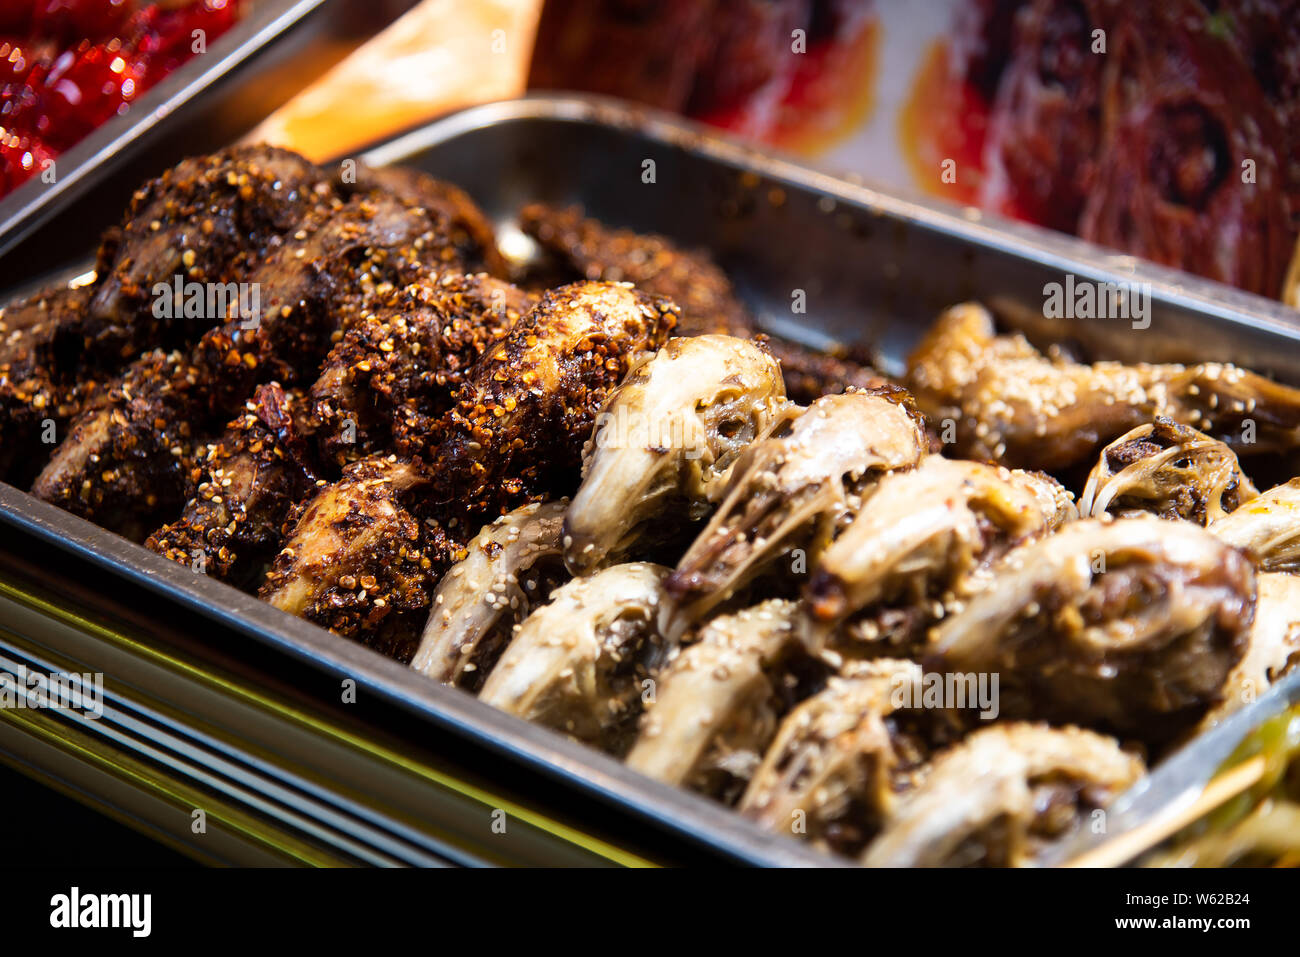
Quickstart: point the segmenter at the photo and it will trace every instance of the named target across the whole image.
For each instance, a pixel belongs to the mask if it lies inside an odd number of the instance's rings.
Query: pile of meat
[[[1255,696],[1290,665],[1300,644],[1300,525],[1290,520],[1300,482],[1259,493],[1237,456],[1300,445],[1300,393],[1229,365],[1081,365],[999,334],[981,306],[960,304],[941,317],[897,383],[856,362],[761,336],[724,275],[705,255],[585,219],[580,211],[529,206],[519,219],[544,253],[538,263],[507,264],[484,217],[460,190],[409,169],[331,174],[286,151],[245,147],[186,162],[138,191],[122,225],[104,238],[92,284],[51,290],[0,312],[0,470],[39,497],[491,703],[604,750],[644,773],[708,795],[769,826],[871,864],[1025,864],[1085,826],[1167,750]],[[220,288],[226,307],[216,316],[186,290]],[[1078,498],[1061,483],[1091,468]]]

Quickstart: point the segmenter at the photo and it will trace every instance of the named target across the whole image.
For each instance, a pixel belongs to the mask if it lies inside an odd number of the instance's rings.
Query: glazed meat
[[[1300,664],[1300,577],[1282,573],[1262,573],[1257,576],[1256,610],[1246,652],[1228,676],[1219,696],[1219,702],[1206,716],[1198,730],[1206,730],[1237,710],[1254,701],[1272,684]]]
[[[929,627],[960,607],[986,583],[988,567],[1011,547],[1027,538],[1049,532],[1078,515],[1067,491],[1046,475],[930,456],[914,470],[887,474],[818,563],[805,590],[815,646],[823,653],[856,657],[918,653]]]
[[[78,419],[32,487],[34,495],[132,538],[143,538],[166,517],[177,514],[188,495],[185,481],[193,468],[198,436],[219,430],[260,383],[275,380],[288,387],[311,381],[343,314],[358,307],[374,288],[400,279],[439,254],[435,225],[423,210],[383,196],[357,196],[339,208],[305,220],[290,241],[277,246],[249,277],[260,293],[260,316],[235,317],[203,334],[192,350],[181,353],[150,353],[133,363]]]
[[[684,250],[664,237],[610,228],[593,219],[585,218],[579,208],[558,209],[535,203],[520,211],[521,227],[575,276],[612,281],[630,281],[647,293],[667,297],[682,308],[681,335],[722,334],[748,339],[756,333],[755,322],[735,293],[730,280],[705,252]],[[868,366],[849,354],[835,355],[815,351],[791,342],[773,339],[768,347],[780,362],[788,393],[796,401],[807,404],[822,396],[855,388],[872,389],[887,383]]]
[[[788,408],[742,453],[721,496],[717,511],[680,561],[666,586],[671,598],[662,628],[673,637],[700,621],[786,557],[794,568],[802,562],[791,550],[802,549],[804,559],[813,565],[860,503],[861,497],[887,472],[915,467],[924,453],[927,443],[921,426],[902,405],[872,393],[851,393],[821,398],[808,409]]]
[[[1143,762],[1121,750],[1113,739],[1082,730],[1012,722],[980,730],[937,757],[917,788],[895,806],[884,829],[860,859],[868,866],[905,867],[1032,866],[1048,847],[1089,826],[1091,812],[1104,808],[1144,774]]]
[[[1160,416],[1191,426],[1241,452],[1264,453],[1294,448],[1300,438],[1300,391],[1230,365],[1211,363],[1192,366],[1102,363],[1087,365],[1041,355],[1021,336],[996,337],[991,316],[979,305],[967,303],[948,309],[908,361],[908,383],[921,409],[939,429],[949,421],[956,427],[952,453],[977,460],[996,460],[1007,466],[1055,471],[1092,459],[1107,442]]]
[[[446,571],[433,597],[430,614],[411,667],[431,678],[477,692],[512,638],[515,626],[549,599],[552,590],[569,578],[562,564],[561,531],[568,499],[526,505],[507,514],[487,526],[468,544],[465,558]]]
[[[827,688],[797,706],[785,719],[740,802],[739,810],[769,829],[799,835],[817,847],[848,855],[857,854],[881,827],[901,795],[915,786],[919,771],[934,749],[931,723],[941,720],[940,713],[900,709],[899,702],[921,701],[921,695],[905,688],[921,684],[921,667],[913,662],[882,659],[857,665],[844,677],[830,677]]]
[[[648,681],[653,681],[672,647],[658,633],[655,624],[662,597],[662,581],[669,569],[644,562],[611,566],[588,578],[575,580],[555,590],[547,604],[527,617],[482,687],[479,699],[519,717],[553,728],[617,755],[629,746]]]
[[[1012,549],[992,570],[992,581],[961,610],[938,626],[926,661],[936,671],[1000,673],[1001,714],[1094,726],[1159,747],[1193,726],[1218,699],[1227,676],[1245,654],[1255,606],[1255,575],[1247,556],[1194,525],[1146,517],[1113,520],[1081,519],[1040,540]]]
[[[1241,470],[1236,456],[1226,444],[1163,417],[1150,424],[1140,426],[1115,440],[1103,450],[1099,461],[1090,474],[1079,504],[1082,514],[1097,517],[1108,513],[1118,516],[1147,513],[1166,518],[1182,518],[1204,526],[1258,496],[1257,490]]]
[[[387,456],[364,459],[347,467],[341,480],[323,487],[289,517],[290,533],[259,592],[259,597],[281,610],[306,618],[346,637],[358,639],[401,661],[411,660],[438,573],[461,557],[461,550],[439,528],[424,523],[412,513],[417,500],[429,488],[429,479],[418,463]]]
[[[1300,572],[1300,479],[1294,479],[1261,494],[1230,514],[1216,519],[1207,527],[1211,533],[1228,544],[1248,551],[1261,571],[1286,572],[1293,573]]]
[[[429,458],[434,485],[432,501],[457,514],[490,519],[527,502],[572,493],[578,482],[583,444],[590,435],[597,413],[630,369],[648,353],[663,347],[677,321],[677,307],[618,283],[582,282],[552,290],[475,364],[442,429],[442,441]]]
[[[342,466],[382,450],[405,456],[428,454],[440,423],[476,361],[505,335],[531,305],[530,298],[512,285],[487,276],[436,272],[415,282],[379,294],[352,321],[324,361],[319,377],[310,389],[315,434],[323,460]]]
[[[704,793],[731,804],[741,795],[777,732],[779,722],[796,702],[821,686],[826,669],[805,654],[798,638],[796,603],[780,599],[773,599],[735,614],[718,616],[708,622],[659,675],[653,696],[647,701],[635,743],[625,759],[629,767],[665,782]]]
[[[778,363],[756,343],[724,335],[707,335],[690,338],[673,338],[654,357],[631,372],[611,396],[584,451],[583,480],[565,522],[565,559],[572,572],[579,575],[676,537],[705,514],[741,451],[768,427],[787,402]]]
[[[197,457],[200,474],[195,480],[196,488],[179,519],[156,530],[144,544],[149,548],[177,562],[242,588],[257,581],[282,544],[282,525],[289,512],[316,484],[316,470],[304,436],[305,400],[300,392],[286,393],[276,382],[259,387],[254,397],[217,442],[207,444]]]

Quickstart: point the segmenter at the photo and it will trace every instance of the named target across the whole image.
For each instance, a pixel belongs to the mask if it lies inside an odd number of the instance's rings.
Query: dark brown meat
[[[20,485],[29,483],[68,420],[97,388],[97,377],[87,373],[74,375],[80,364],[76,357],[80,344],[75,333],[92,290],[84,286],[77,288],[65,287],[44,292],[0,310],[0,416],[0,477]]]
[[[156,530],[145,546],[189,567],[240,587],[253,583],[282,544],[282,526],[289,510],[315,486],[315,471],[302,431],[306,402],[301,393],[286,393],[276,382],[259,387],[254,397],[217,442],[208,444],[197,457],[201,474],[193,477],[196,487],[180,519]]]
[[[306,618],[349,638],[358,639],[403,662],[408,662],[416,649],[434,585],[444,570],[464,556],[464,549],[434,524],[421,521],[412,511],[417,499],[427,495],[430,478],[419,462],[377,456],[348,465],[339,481],[323,487],[289,517],[287,546],[277,555],[258,596],[279,609]]]
[[[187,353],[151,354],[134,363],[77,422],[33,486],[33,494],[109,528],[140,538],[179,510],[186,497],[185,480],[194,465],[185,461],[193,437],[218,431],[239,409],[258,383],[274,380],[290,386],[312,380],[334,332],[348,314],[357,315],[375,290],[410,278],[431,260],[440,260],[439,225],[422,209],[378,193],[354,197],[338,209],[312,215],[290,239],[277,245],[249,278],[253,289],[260,290],[260,317],[236,318],[210,330]]]
[[[581,282],[550,291],[474,366],[457,402],[446,418],[443,440],[431,457],[433,501],[458,517],[469,519],[468,534],[474,534],[481,523],[527,502],[573,493],[579,479],[582,446],[591,434],[597,413],[637,359],[663,346],[677,322],[678,308],[619,283]]]
[[[65,425],[97,390],[87,387],[110,378],[143,349],[182,347],[227,317],[213,313],[174,319],[157,307],[160,283],[171,289],[176,282],[227,283],[242,280],[270,245],[295,227],[306,215],[338,201],[322,173],[299,155],[262,146],[236,147],[208,156],[186,160],[135,192],[121,227],[108,231],[99,249],[95,284],[86,289],[52,291],[6,309],[3,321],[5,336],[0,358],[0,476],[16,461],[39,465],[48,449],[41,441],[50,423],[61,441]]]
[[[428,453],[440,420],[446,413],[473,364],[513,326],[532,304],[531,297],[509,284],[482,274],[441,273],[384,294],[352,323],[326,358],[310,394],[317,441],[323,459],[340,466],[382,450],[406,456]]]
[[[346,194],[370,192],[382,192],[426,209],[441,223],[439,234],[442,247],[442,265],[468,273],[486,272],[495,277],[505,277],[507,270],[496,244],[494,229],[484,214],[464,191],[451,184],[409,167],[393,167],[373,168],[363,165],[356,172],[355,184],[339,183],[340,189]]]

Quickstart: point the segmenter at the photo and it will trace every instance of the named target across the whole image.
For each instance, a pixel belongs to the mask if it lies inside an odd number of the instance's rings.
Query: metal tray
[[[60,210],[68,208],[104,181],[112,172],[136,157],[190,114],[186,107],[213,91],[218,84],[239,74],[248,75],[264,54],[317,11],[325,0],[261,0],[235,25],[215,41],[205,53],[190,60],[144,94],[125,115],[111,119],[57,159],[58,177],[54,183],[44,183],[36,176],[0,201],[0,256],[8,252]]]
[[[392,661],[175,564],[8,486],[0,485],[0,655],[99,663],[119,701],[112,721],[75,729],[86,740],[58,746],[66,774],[94,760],[97,747],[125,751],[183,781],[224,786],[224,798],[331,848],[342,858],[385,863],[473,862],[493,859],[481,846],[466,851],[454,821],[430,798],[432,775],[389,792],[358,794],[355,787],[378,757],[402,753],[410,770],[412,741],[456,749],[468,770],[443,775],[463,798],[473,773],[509,782],[536,830],[532,852],[606,861],[713,859],[776,865],[832,863],[798,843],[769,833],[699,796],[642,777],[603,755],[497,711],[458,691],[438,686]],[[507,244],[520,240],[511,217],[527,201],[581,202],[592,216],[711,249],[769,328],[810,342],[867,341],[894,367],[943,306],[980,298],[1037,339],[1070,339],[1100,356],[1128,359],[1200,358],[1233,361],[1300,383],[1300,328],[1282,305],[1035,228],[986,218],[976,211],[888,195],[761,154],[686,123],[593,97],[538,96],[468,109],[372,149],[367,161],[413,165],[462,185],[498,224]],[[1040,324],[1044,286],[1067,273],[1086,279],[1151,283],[1151,323],[1145,330],[1106,320],[1074,322],[1065,329]],[[338,680],[355,680],[360,696],[389,710],[354,734],[351,753],[326,760],[316,750],[277,751],[285,725],[334,695],[335,706],[312,727],[339,720]],[[253,697],[283,720],[255,731],[199,701],[200,693]],[[1230,750],[1251,719],[1243,716],[1199,740]],[[616,838],[603,844],[582,827],[596,807],[608,812]],[[1218,762],[1197,754],[1192,777],[1209,778]],[[794,291],[805,291],[807,315],[791,314]],[[642,182],[647,159],[655,162],[655,183]],[[127,657],[112,668],[105,647]],[[185,629],[203,629],[214,637],[188,638]],[[425,769],[443,760],[424,749]],[[493,800],[483,789],[470,802]]]

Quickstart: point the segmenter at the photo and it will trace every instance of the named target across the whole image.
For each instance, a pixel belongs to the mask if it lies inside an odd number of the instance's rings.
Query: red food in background
[[[179,5],[140,4],[137,0],[0,0],[0,195],[6,194],[45,168],[45,164],[111,118],[126,112],[139,96],[197,53],[196,31],[201,31],[203,49],[231,27],[242,13],[242,0],[197,0]]]

